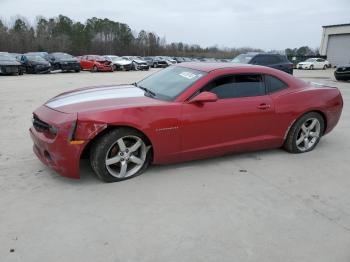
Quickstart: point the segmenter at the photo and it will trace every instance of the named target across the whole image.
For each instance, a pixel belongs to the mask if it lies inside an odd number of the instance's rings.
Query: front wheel
[[[96,65],[94,65],[92,69],[92,72],[98,72],[98,69]]]
[[[310,65],[309,69],[312,70],[314,69],[314,66],[312,65]]]
[[[311,112],[304,115],[297,120],[290,129],[285,142],[284,147],[288,152],[295,153],[301,153],[308,152],[314,149],[319,142],[322,135],[324,131],[324,120],[322,116],[318,113],[314,112]]]
[[[150,155],[149,150],[150,148],[144,135],[132,129],[126,128],[118,128],[107,133],[96,140],[91,147],[90,158],[91,165],[98,178],[106,182],[115,182],[125,180],[141,174],[148,166],[150,162]]]

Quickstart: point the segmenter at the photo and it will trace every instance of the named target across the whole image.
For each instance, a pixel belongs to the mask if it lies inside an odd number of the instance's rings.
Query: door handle
[[[265,110],[270,108],[271,106],[269,104],[263,103],[258,106],[257,107],[258,109]]]

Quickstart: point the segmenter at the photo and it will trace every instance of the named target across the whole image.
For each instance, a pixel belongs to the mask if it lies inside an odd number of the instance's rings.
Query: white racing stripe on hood
[[[140,97],[144,96],[144,91],[138,88],[134,87],[123,88],[119,87],[107,87],[103,88],[96,88],[83,90],[70,93],[58,96],[48,101],[45,105],[51,108],[56,108],[69,105],[85,102],[89,102],[110,99],[121,98],[136,97]]]

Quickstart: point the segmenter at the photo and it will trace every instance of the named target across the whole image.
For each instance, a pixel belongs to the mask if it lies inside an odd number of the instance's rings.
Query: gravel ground
[[[77,73],[57,73],[46,75],[0,76],[0,111],[2,124],[0,130],[0,261],[91,261],[95,262],[118,261],[177,261],[240,261],[293,262],[297,261],[318,262],[328,261],[350,262],[350,143],[348,137],[350,133],[350,82],[335,82],[332,69],[309,71],[295,71],[295,75],[309,81],[319,82],[337,86],[342,92],[345,104],[342,117],[336,129],[322,139],[316,150],[306,154],[293,155],[279,149],[232,155],[224,157],[165,166],[154,166],[141,176],[121,183],[105,184],[95,178],[87,161],[81,164],[82,176],[79,181],[61,177],[41,164],[32,153],[32,143],[28,134],[32,111],[51,97],[61,92],[85,86],[135,82],[151,72]]]

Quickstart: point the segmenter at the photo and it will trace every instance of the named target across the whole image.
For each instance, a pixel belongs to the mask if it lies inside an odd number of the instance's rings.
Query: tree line
[[[33,51],[60,52],[66,52],[77,56],[85,54],[103,54],[126,55],[154,56],[159,55],[177,56],[200,57],[232,58],[241,53],[263,50],[246,47],[244,48],[218,48],[217,46],[207,47],[179,42],[167,43],[165,38],[159,36],[155,33],[142,30],[136,34],[127,24],[110,20],[106,18],[103,19],[94,17],[89,19],[84,23],[78,21],[74,21],[68,17],[60,14],[59,17],[47,18],[40,16],[37,17],[34,25],[31,25],[24,17],[18,17],[9,25],[5,24],[0,18],[0,51],[5,51],[15,53],[23,53]]]

